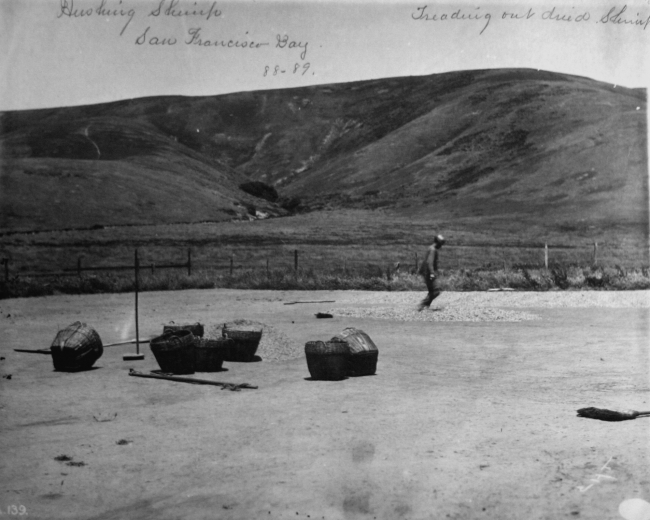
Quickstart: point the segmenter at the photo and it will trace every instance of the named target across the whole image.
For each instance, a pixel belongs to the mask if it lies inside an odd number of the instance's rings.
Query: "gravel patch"
[[[240,319],[232,321],[226,323],[227,328],[250,331],[257,330],[262,330],[262,335],[257,352],[256,354],[264,361],[274,362],[297,358],[304,355],[304,347],[292,341],[281,332],[271,325],[251,320]],[[207,327],[205,337],[209,339],[214,339],[222,337],[222,331],[224,324],[220,324]]]
[[[397,305],[393,306],[344,308],[331,309],[327,311],[336,316],[340,316],[360,318],[371,318],[401,321],[452,321],[473,322],[490,321],[517,322],[527,320],[542,319],[537,315],[525,312],[493,308],[468,307],[459,305],[433,306],[420,312],[412,306]]]
[[[447,292],[443,292],[439,298],[435,300],[433,307],[447,307],[451,305],[475,306],[479,308],[584,308],[650,308],[650,291],[646,290],[638,291],[553,291],[543,292],[521,291]],[[337,299],[337,304],[345,304],[345,307],[371,304],[400,305],[416,307],[419,302],[426,294],[425,292],[359,292],[349,291],[349,294],[341,294]]]

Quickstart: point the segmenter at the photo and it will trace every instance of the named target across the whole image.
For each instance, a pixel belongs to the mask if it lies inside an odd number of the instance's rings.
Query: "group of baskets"
[[[164,325],[163,334],[150,340],[150,348],[162,372],[174,374],[191,374],[195,372],[217,372],[222,370],[223,361],[246,362],[254,361],[263,331],[233,330],[224,325],[222,332],[222,337],[215,339],[205,339],[203,325],[196,323],[195,324],[173,325]]]
[[[308,369],[313,380],[328,380],[332,381],[341,380],[351,376],[353,377],[373,375],[377,372],[378,350],[372,339],[363,331],[355,328],[347,328],[328,341],[311,341],[306,343],[305,352]]]

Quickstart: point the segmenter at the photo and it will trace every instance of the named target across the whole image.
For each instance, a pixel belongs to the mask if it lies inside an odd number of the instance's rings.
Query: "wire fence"
[[[329,248],[315,245],[298,248],[285,247],[267,248],[216,248],[203,245],[195,248],[187,248],[182,262],[172,262],[168,259],[180,257],[177,249],[171,252],[162,248],[152,251],[145,251],[137,268],[140,273],[145,274],[171,269],[186,271],[189,277],[194,273],[210,271],[232,276],[243,271],[266,271],[287,270],[296,272],[321,271],[361,272],[367,275],[378,275],[397,272],[417,272],[424,255],[425,248],[384,247],[370,248],[366,246]],[[574,247],[550,245],[531,246],[456,245],[443,247],[439,253],[439,267],[441,271],[469,269],[503,270],[514,269],[548,269],[557,266],[622,266],[647,267],[648,259],[642,252],[633,257],[609,246],[593,243]],[[122,256],[112,262],[124,261],[124,264],[112,263],[108,256],[96,253],[91,266],[87,257],[78,256],[75,265],[55,266],[51,269],[35,269],[6,258],[1,259],[5,282],[18,278],[33,278],[83,276],[89,273],[134,271],[135,265]]]

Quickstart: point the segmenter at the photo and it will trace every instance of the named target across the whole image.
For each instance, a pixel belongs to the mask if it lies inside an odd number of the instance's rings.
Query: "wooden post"
[[[270,278],[269,265],[269,260],[267,257],[266,262],[266,268],[267,282]]]
[[[139,282],[139,265],[138,252],[136,248],[135,253],[135,317],[136,339],[136,354],[139,355],[139,323],[138,304]]]
[[[233,274],[234,256],[234,255],[231,254],[230,261],[230,275],[232,278]]]
[[[415,271],[417,274],[418,268],[418,255],[416,251],[415,256]]]
[[[188,272],[188,276],[191,276],[191,250],[189,247],[187,253],[188,258],[187,263]]]
[[[139,311],[138,306],[139,284],[139,264],[138,251],[136,248],[134,255],[134,263],[135,285],[135,321],[136,337],[135,341],[136,345],[136,354],[127,354],[123,355],[123,360],[144,360],[144,354],[141,354],[139,350]]]
[[[544,264],[545,268],[548,269],[548,245],[549,244],[545,243],[545,246],[544,251],[545,249]]]
[[[597,242],[594,241],[593,246],[593,265],[596,265],[597,263],[597,253],[598,247]]]
[[[294,269],[297,274],[298,271],[298,252],[297,248],[294,252]]]

